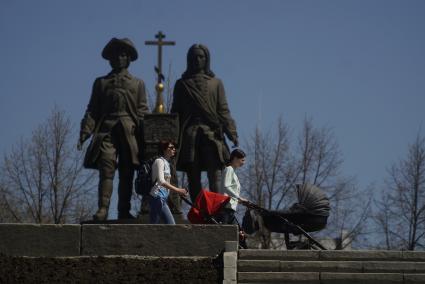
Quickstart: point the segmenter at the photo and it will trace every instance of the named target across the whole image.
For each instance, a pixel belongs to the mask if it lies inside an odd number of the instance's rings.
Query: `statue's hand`
[[[238,138],[236,137],[235,137],[232,142],[233,142],[234,146],[233,144],[233,148],[235,148],[239,146]]]
[[[82,147],[84,143],[89,137],[90,135],[86,133],[82,132],[80,132],[79,141],[78,139],[77,148],[80,152],[82,149]]]
[[[84,142],[80,141],[82,140],[80,138],[77,144],[77,150],[80,151],[82,150],[82,147]]]

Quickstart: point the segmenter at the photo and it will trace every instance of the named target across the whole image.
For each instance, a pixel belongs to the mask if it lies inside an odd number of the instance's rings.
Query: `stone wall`
[[[223,250],[225,241],[233,241],[238,239],[237,227],[232,225],[156,225],[134,224],[97,224],[75,225],[47,225],[25,224],[0,224],[0,253],[9,256],[58,257],[63,256],[85,256],[124,255],[155,256],[216,256]]]
[[[225,247],[225,241],[237,241],[238,237],[237,227],[228,225],[158,225],[122,224],[49,225],[21,224],[0,224],[0,283],[188,283],[216,283],[223,280],[223,266],[221,254]]]

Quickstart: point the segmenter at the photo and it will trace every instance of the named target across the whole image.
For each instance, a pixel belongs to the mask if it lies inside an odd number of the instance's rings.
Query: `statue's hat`
[[[106,45],[103,50],[102,53],[102,57],[107,60],[110,60],[114,54],[114,53],[123,48],[127,50],[131,61],[135,61],[138,57],[138,53],[133,43],[127,38],[120,39],[116,38],[112,38]]]

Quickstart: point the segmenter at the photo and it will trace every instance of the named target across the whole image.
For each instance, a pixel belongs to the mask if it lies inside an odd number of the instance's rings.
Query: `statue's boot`
[[[135,217],[130,213],[131,207],[132,186],[134,174],[134,169],[129,167],[120,167],[119,170],[119,174],[118,197],[118,219],[135,219]]]
[[[105,179],[100,181],[99,186],[98,208],[98,211],[93,215],[93,219],[96,221],[104,221],[107,219],[108,215],[110,201],[112,193],[113,185],[113,180],[111,179]]]

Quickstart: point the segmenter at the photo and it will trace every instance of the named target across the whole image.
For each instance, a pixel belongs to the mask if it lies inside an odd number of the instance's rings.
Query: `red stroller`
[[[191,206],[191,208],[187,216],[189,221],[193,224],[217,224],[219,223],[216,218],[225,205],[229,202],[230,198],[231,197],[220,194],[204,190],[201,190],[196,199],[194,204],[185,198],[182,199]]]
[[[220,224],[221,215],[222,211],[227,203],[229,202],[231,197],[216,193],[205,190],[201,190],[193,205],[188,199],[181,197],[185,202],[191,206],[191,208],[187,216],[188,220],[193,224]],[[241,248],[247,248],[245,240],[245,236],[236,218],[234,218],[235,223],[237,224],[240,232],[239,237],[239,244]]]

